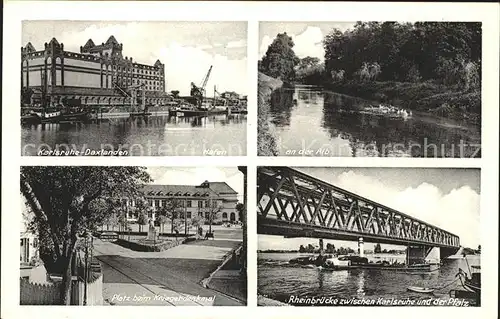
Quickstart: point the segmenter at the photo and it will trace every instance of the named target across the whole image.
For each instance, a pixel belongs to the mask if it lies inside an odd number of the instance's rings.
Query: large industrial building
[[[64,44],[58,42],[54,37],[50,42],[45,44],[43,50],[38,50],[30,43],[21,49],[21,73],[22,103],[32,105],[40,104],[44,95],[51,105],[76,103],[88,106],[100,106],[129,105],[134,101],[133,96],[144,97],[146,105],[163,105],[172,99],[166,94],[165,67],[158,59],[154,65],[147,65],[136,62],[131,58],[123,56],[123,45],[119,43],[114,36],[110,36],[108,40],[104,43],[97,45],[90,39],[81,47],[79,53],[64,51]]]
[[[185,213],[188,220],[196,216],[200,216],[208,220],[210,211],[220,207],[220,211],[214,216],[213,222],[219,222],[228,221],[235,222],[239,222],[239,215],[236,210],[236,205],[238,202],[238,193],[234,190],[225,182],[210,182],[206,181],[199,185],[145,185],[143,191],[144,195],[153,209],[148,217],[155,221],[156,217],[155,210],[166,205],[170,199],[178,199],[182,207],[181,210]],[[129,208],[136,206],[135,200],[126,200],[126,212],[128,221],[137,221],[140,211]]]

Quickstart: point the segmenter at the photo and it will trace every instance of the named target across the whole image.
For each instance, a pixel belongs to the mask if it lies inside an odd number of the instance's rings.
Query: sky
[[[312,168],[302,167],[296,169],[334,185],[424,221],[458,235],[462,246],[476,248],[480,243],[480,169],[456,169],[408,168]],[[278,236],[258,235],[258,241],[259,249],[297,249],[302,244],[318,244],[318,240],[310,238],[300,238],[288,239]],[[341,246],[355,248],[358,243],[325,240],[324,244],[331,242],[337,247]],[[366,243],[364,249],[373,249],[374,244]],[[387,245],[381,244],[382,248],[391,249],[398,246]]]
[[[147,170],[153,180],[152,184],[167,185],[199,185],[206,180],[210,182],[225,182],[238,193],[238,200],[243,203],[244,181],[243,174],[239,171],[237,167],[223,167],[196,167],[194,168],[178,167],[167,168],[163,167],[148,167]]]
[[[37,50],[43,50],[45,42],[49,42],[54,36],[60,43],[64,43],[65,50],[79,53],[81,47],[90,39],[97,45],[107,41],[110,36],[114,35],[117,41],[123,44],[123,56],[132,57],[135,62],[153,65],[158,58],[165,66],[167,91],[179,90],[181,95],[189,95],[191,82],[200,85],[210,66],[214,65],[207,86],[207,92],[212,92],[215,84],[219,92],[232,91],[242,94],[247,94],[247,22],[143,22],[91,21],[64,21],[23,21],[22,47],[31,42]]]
[[[259,46],[259,60],[266,52],[268,47],[273,41],[277,34],[285,32],[292,37],[294,44],[293,50],[299,58],[303,58],[307,56],[316,57],[323,61],[324,61],[324,51],[322,42],[324,38],[329,32],[335,28],[344,31],[354,26],[355,22],[261,22],[259,26],[260,41]]]

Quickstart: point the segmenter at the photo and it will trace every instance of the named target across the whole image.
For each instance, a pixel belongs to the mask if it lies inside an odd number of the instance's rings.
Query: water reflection
[[[83,150],[88,149],[126,150],[131,155],[157,155],[161,156],[190,155],[215,155],[213,154],[204,154],[206,150],[222,151],[226,155],[241,156],[246,154],[246,115],[222,115],[190,117],[174,117],[164,116],[100,119],[90,123],[71,123],[23,125],[21,130],[22,146],[22,155],[37,155],[40,150],[69,149]]]
[[[280,155],[295,156],[377,156],[381,157],[396,156],[427,157],[480,157],[480,127],[448,119],[435,117],[427,114],[413,114],[411,118],[393,117],[369,113],[363,110],[375,103],[370,101],[345,95],[322,91],[316,88],[304,87],[297,87],[293,89],[277,89],[271,96],[270,119],[275,128]]]
[[[419,274],[372,269],[356,269],[341,271],[332,271],[316,268],[308,268],[289,264],[288,260],[302,255],[294,253],[258,253],[258,293],[286,303],[292,296],[309,297],[331,297],[348,299],[353,297],[367,299],[390,298],[418,300],[428,299],[429,295],[412,292],[407,290],[407,286],[415,286],[436,288],[433,298],[441,298],[449,301],[449,290],[454,289],[461,289],[461,285],[456,276],[459,267],[467,271],[466,259],[444,259],[441,268],[435,272]],[[467,256],[468,264],[473,265],[480,265],[480,256]],[[395,255],[390,258],[400,258]]]

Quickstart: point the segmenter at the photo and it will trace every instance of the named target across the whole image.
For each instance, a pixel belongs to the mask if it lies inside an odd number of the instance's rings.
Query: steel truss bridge
[[[361,237],[365,242],[382,243],[407,246],[412,245],[443,248],[453,253],[460,247],[459,237],[435,226],[350,192],[288,167],[257,167],[257,229],[259,234],[278,235],[289,237],[306,237],[343,240],[357,240]]]

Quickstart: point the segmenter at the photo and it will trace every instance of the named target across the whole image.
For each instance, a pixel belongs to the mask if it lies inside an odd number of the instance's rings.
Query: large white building
[[[153,209],[150,213],[148,217],[155,221],[157,208],[165,206],[169,200],[175,199],[179,200],[188,220],[195,216],[199,216],[209,219],[209,211],[215,207],[220,207],[220,211],[215,216],[213,220],[215,222],[228,221],[239,222],[239,215],[236,209],[236,205],[238,202],[238,193],[234,190],[225,182],[210,182],[206,181],[199,185],[145,185],[143,191],[146,198]],[[128,221],[136,221],[140,212],[129,208],[136,206],[135,200],[126,200],[126,212]]]

